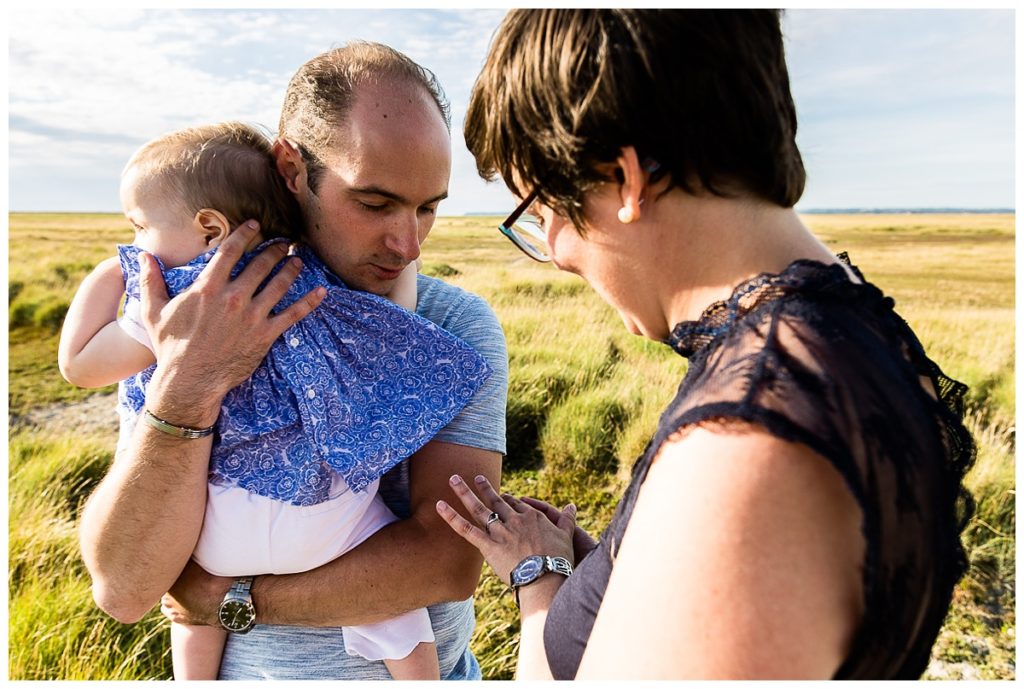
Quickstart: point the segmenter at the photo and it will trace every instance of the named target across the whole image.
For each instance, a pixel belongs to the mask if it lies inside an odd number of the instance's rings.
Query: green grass
[[[618,317],[578,278],[525,258],[492,228],[498,218],[441,218],[424,248],[424,271],[481,295],[492,304],[507,334],[510,362],[508,449],[503,487],[515,494],[537,495],[560,506],[572,501],[580,507],[580,523],[594,533],[603,529],[626,482],[632,461],[643,449],[685,371],[686,362],[663,346],[626,333]],[[1013,678],[1015,642],[1014,217],[993,215],[809,216],[807,222],[834,251],[846,250],[867,277],[896,299],[897,307],[947,374],[971,385],[969,424],[979,446],[978,460],[967,481],[979,507],[964,536],[972,563],[936,647],[928,677]],[[100,432],[84,437],[72,423],[33,428],[14,426],[10,437],[9,664],[11,679],[137,679],[170,677],[166,627],[156,610],[136,626],[119,625],[94,609],[75,539],[76,510],[109,464],[115,437]],[[10,215],[9,400],[13,423],[40,407],[77,401],[94,392],[76,390],[62,381],[56,369],[56,315],[90,267],[132,236],[118,215]],[[510,679],[514,674],[519,624],[511,598],[486,566],[476,602],[478,623],[472,644],[487,679]]]

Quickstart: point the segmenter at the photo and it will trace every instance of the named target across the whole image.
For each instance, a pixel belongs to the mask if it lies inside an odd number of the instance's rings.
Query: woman
[[[477,480],[483,503],[455,475],[451,487],[477,523],[465,520],[442,501],[437,510],[515,588],[523,617],[518,676],[567,678],[916,678],[922,673],[966,561],[958,536],[971,506],[960,482],[973,457],[973,444],[958,414],[965,387],[944,376],[882,293],[815,239],[793,210],[806,180],[795,140],[796,124],[777,11],[526,10],[510,12],[498,29],[472,95],[464,133],[483,177],[499,175],[524,202],[501,229],[530,255],[582,276],[621,316],[631,332],[664,342],[689,359],[689,369],[599,543],[574,530],[575,510],[497,494],[485,480]],[[540,221],[538,231],[513,226],[526,209]]]

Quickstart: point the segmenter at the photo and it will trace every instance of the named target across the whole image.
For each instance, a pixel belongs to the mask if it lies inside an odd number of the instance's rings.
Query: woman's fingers
[[[542,512],[551,522],[556,524],[561,516],[562,512],[552,505],[544,501],[531,497],[524,497],[520,500],[508,494],[504,494],[503,497],[507,501],[513,501],[520,504],[524,503],[529,506]]]
[[[531,511],[532,506],[524,502],[508,493],[503,493],[500,497],[505,504],[509,505],[512,509],[521,514]]]
[[[575,530],[577,509],[575,505],[570,503],[562,510],[559,518],[555,524],[561,529],[571,538]]]
[[[511,516],[513,511],[512,506],[504,500],[498,494],[484,476],[479,475],[475,477],[475,482],[478,490],[486,503],[490,505],[493,512],[497,513],[503,522],[508,520]]]
[[[484,531],[474,525],[460,514],[445,501],[441,500],[436,503],[436,509],[438,513],[448,524],[454,531],[472,545],[482,552],[486,545],[488,538]]]
[[[468,486],[459,475],[453,475],[450,479],[450,485],[472,518],[480,525],[486,525],[488,518],[494,510],[486,505],[470,490]]]

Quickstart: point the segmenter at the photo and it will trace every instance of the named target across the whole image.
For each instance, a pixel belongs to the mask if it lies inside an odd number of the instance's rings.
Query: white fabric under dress
[[[201,534],[192,558],[208,572],[219,576],[238,577],[254,573],[285,574],[308,571],[333,560],[356,546],[384,526],[398,520],[377,494],[377,481],[365,491],[351,491],[337,475],[332,480],[331,496],[327,501],[309,506],[299,506],[265,497],[225,482],[209,482],[206,510]],[[434,642],[434,636],[427,610],[422,608],[377,623],[342,627],[346,652],[372,660],[405,658],[421,642]]]

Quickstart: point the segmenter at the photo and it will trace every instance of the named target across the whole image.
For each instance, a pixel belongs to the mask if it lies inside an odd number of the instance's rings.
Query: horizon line
[[[797,213],[813,215],[818,214],[938,214],[963,213],[988,214],[1015,214],[1015,207],[961,207],[955,206],[933,207],[924,206],[920,207],[902,206],[898,207],[848,207],[796,209]],[[36,214],[94,215],[121,215],[121,210],[19,210],[9,209],[7,213]],[[507,209],[492,211],[468,211],[463,213],[441,214],[437,217],[476,217],[503,216],[507,214]]]

